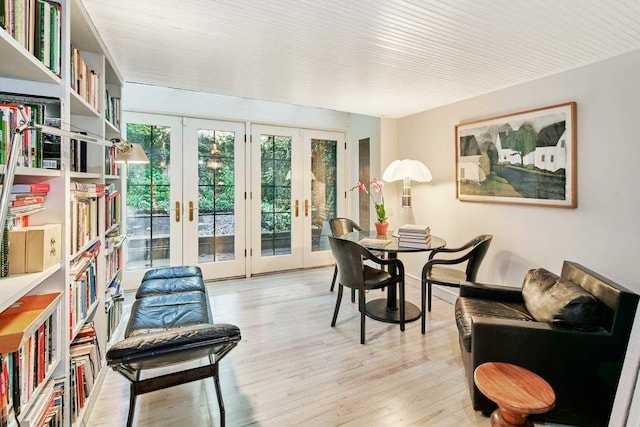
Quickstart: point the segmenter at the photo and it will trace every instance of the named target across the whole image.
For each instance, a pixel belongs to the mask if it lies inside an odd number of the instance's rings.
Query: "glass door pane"
[[[141,144],[150,161],[150,164],[132,164],[128,166],[126,219],[128,247],[128,254],[126,266],[126,270],[146,269],[170,265],[169,235],[170,223],[169,191],[170,183],[168,175],[168,169],[171,162],[170,153],[170,127],[135,123],[127,123],[127,140],[133,143]]]
[[[252,125],[251,164],[251,210],[252,220],[251,229],[252,243],[251,274],[299,268],[302,266],[303,243],[302,204],[302,185],[301,164],[302,156],[299,130],[290,128],[256,125]]]
[[[322,242],[330,232],[327,220],[339,216],[343,216],[346,208],[345,197],[345,185],[346,169],[343,157],[345,152],[345,133],[311,130],[304,130],[303,135],[304,158],[303,175],[305,184],[303,197],[304,201],[304,260],[303,267],[312,267],[330,264],[334,261],[328,248],[328,242]]]
[[[197,134],[198,142],[198,166],[199,172],[198,195],[198,263],[235,260],[235,244],[234,240],[235,230],[234,202],[235,198],[234,176],[235,162],[234,150],[235,146],[235,133],[226,131],[208,130],[199,129]]]
[[[181,209],[182,165],[182,120],[177,117],[138,113],[127,113],[125,128],[127,141],[141,144],[150,161],[150,164],[131,164],[125,169],[126,181],[123,187],[124,200],[126,208],[125,229],[127,237],[125,241],[125,265],[124,278],[127,283],[137,284],[148,269],[183,264],[182,251]]]
[[[311,139],[311,228],[309,231],[312,244],[311,248],[313,252],[320,250],[320,240],[323,230],[327,231],[325,225],[328,219],[333,218],[337,216],[337,141],[333,140],[315,139]]]
[[[185,123],[183,138],[185,142],[183,150],[185,158],[183,180],[183,200],[185,211],[183,226],[184,241],[183,245],[184,263],[198,265],[206,279],[224,278],[245,275],[246,268],[245,247],[245,200],[244,157],[245,125],[240,123],[188,118]]]
[[[261,241],[260,250],[263,257],[291,254],[292,247],[291,234],[292,205],[291,194],[291,162],[292,140],[290,136],[269,135],[263,134],[260,138],[261,168],[261,201],[260,205]]]

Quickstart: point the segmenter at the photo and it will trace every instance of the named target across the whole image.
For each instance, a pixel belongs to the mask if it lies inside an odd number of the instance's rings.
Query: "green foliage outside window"
[[[170,209],[170,181],[168,171],[171,166],[170,149],[170,127],[140,124],[127,124],[127,140],[131,142],[141,144],[150,160],[150,164],[130,165],[127,180],[127,206],[130,213],[147,215],[153,213],[167,214]],[[201,131],[198,138],[199,200],[200,213],[220,213],[227,212],[233,215],[235,198],[234,174],[235,160],[234,154],[235,134],[231,132]],[[292,141],[290,137],[266,135],[261,140],[261,181],[263,194],[261,202],[262,222],[262,230],[277,231],[287,231],[291,229],[291,194],[290,190]],[[318,168],[323,171],[326,187],[325,202],[328,209],[333,212],[336,206],[336,144],[327,142],[312,144],[312,159],[322,159],[322,164],[316,165],[311,169]],[[209,160],[219,161],[215,168],[210,167]]]

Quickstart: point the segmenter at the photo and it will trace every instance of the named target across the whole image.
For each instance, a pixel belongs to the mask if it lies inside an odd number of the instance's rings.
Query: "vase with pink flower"
[[[384,185],[383,181],[375,177],[370,183],[372,192],[368,190],[365,184],[359,182],[350,190],[359,190],[366,194],[368,194],[373,202],[377,218],[377,222],[375,223],[377,234],[386,236],[388,229],[387,217],[384,202],[383,189]],[[380,195],[376,198],[373,193]]]

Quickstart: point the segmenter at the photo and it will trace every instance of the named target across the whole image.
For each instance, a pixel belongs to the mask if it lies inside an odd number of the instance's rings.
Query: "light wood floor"
[[[426,335],[420,334],[420,321],[408,324],[405,332],[401,333],[398,326],[367,319],[366,346],[359,343],[359,313],[346,292],[335,329],[329,327],[337,294],[328,292],[333,269],[325,268],[237,280],[208,283],[215,322],[237,324],[242,330],[242,341],[221,363],[220,377],[229,426],[489,426],[489,420],[471,409],[458,345],[452,305],[435,298],[432,312],[428,314]],[[151,393],[138,398],[135,420],[136,426],[206,426],[220,425],[213,381],[208,379]],[[120,375],[109,370],[88,422],[89,426],[125,426],[128,409],[129,382]],[[419,303],[419,291],[408,285],[407,300]],[[373,291],[367,294],[367,300],[383,297],[383,292]]]

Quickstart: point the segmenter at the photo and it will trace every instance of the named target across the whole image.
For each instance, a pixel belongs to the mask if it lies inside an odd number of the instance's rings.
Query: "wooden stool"
[[[526,369],[512,364],[497,362],[486,362],[477,367],[474,372],[474,381],[479,390],[488,398],[495,402],[500,407],[491,414],[491,427],[533,426],[532,422],[527,419],[527,415],[544,413],[552,409],[555,405],[555,394],[551,386],[541,377]]]

